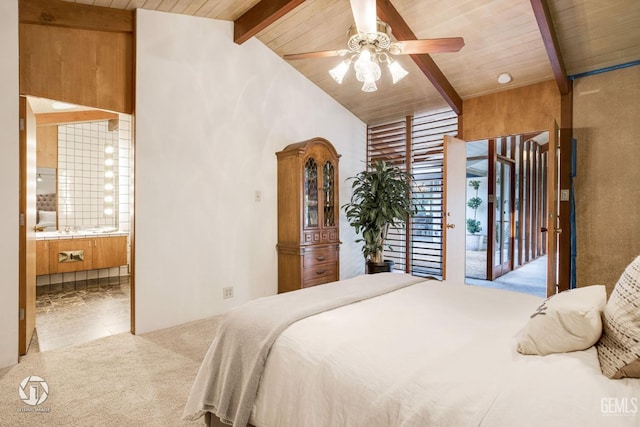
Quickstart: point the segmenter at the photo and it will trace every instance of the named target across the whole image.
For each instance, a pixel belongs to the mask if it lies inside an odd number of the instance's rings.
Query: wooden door
[[[559,181],[558,167],[559,161],[559,149],[558,151],[559,129],[557,124],[554,119],[550,127],[547,173],[547,228],[548,232],[547,245],[547,296],[551,296],[557,292],[557,279],[558,259],[557,246],[558,236],[562,231],[559,227],[559,205],[558,201]]]
[[[19,134],[20,154],[20,195],[19,218],[20,222],[19,241],[19,355],[26,355],[35,327],[36,277],[36,245],[35,236],[36,214],[36,124],[34,115],[25,96],[19,98],[20,111],[19,122],[20,130]]]
[[[446,213],[443,219],[443,281],[459,284],[463,284],[465,279],[465,269],[466,201],[465,197],[466,191],[466,142],[450,136],[444,136],[444,207],[442,211]]]

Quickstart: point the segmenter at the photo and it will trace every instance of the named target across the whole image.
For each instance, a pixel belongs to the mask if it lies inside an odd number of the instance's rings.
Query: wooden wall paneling
[[[540,229],[539,216],[539,202],[540,194],[538,166],[539,164],[539,145],[534,140],[532,143],[532,193],[532,221],[531,225],[532,229],[531,233],[532,241],[532,259],[535,259],[539,255],[538,246]]]
[[[487,280],[494,280],[494,260],[496,247],[495,236],[496,235],[495,224],[496,199],[495,195],[496,159],[496,143],[495,139],[489,139],[487,143],[488,145],[488,158],[487,156],[488,165],[487,182],[488,206],[487,211],[488,215],[487,220],[487,257],[486,274]]]
[[[19,27],[20,39],[20,92],[24,94],[63,101],[86,106],[131,114],[133,109],[133,34],[96,31],[20,23]]]
[[[36,131],[36,149],[37,153],[36,160],[36,166],[39,168],[57,168],[58,162],[58,126],[37,126]]]
[[[518,199],[519,203],[518,216],[518,265],[523,265],[524,233],[524,210],[525,206],[524,199],[525,191],[524,187],[525,183],[524,168],[524,138],[520,137],[518,143],[518,166],[519,170],[518,177]]]
[[[560,119],[560,95],[554,80],[549,81],[474,98],[464,100],[464,113],[463,132],[467,141],[472,141],[502,136],[547,130],[550,117]]]
[[[525,214],[525,234],[526,242],[524,250],[524,262],[526,263],[530,261],[531,257],[531,219],[532,205],[531,201],[532,187],[531,171],[532,157],[532,152],[531,147],[534,142],[531,140],[525,141],[526,159],[525,164],[526,182],[526,201],[527,199]]]

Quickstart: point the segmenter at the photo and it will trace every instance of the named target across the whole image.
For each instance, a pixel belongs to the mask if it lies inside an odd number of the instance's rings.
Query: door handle
[[[562,233],[562,229],[560,228],[556,229],[555,228],[555,232],[556,234],[560,234]]]
[[[455,224],[447,224],[446,227],[450,229],[451,229],[455,228]]]
[[[542,232],[546,232],[549,230],[545,227],[541,227],[540,230]]]

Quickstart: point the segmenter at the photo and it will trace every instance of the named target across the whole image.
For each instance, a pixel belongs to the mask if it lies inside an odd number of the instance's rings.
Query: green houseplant
[[[483,201],[478,195],[479,189],[481,182],[477,180],[471,180],[468,185],[475,190],[475,196],[470,198],[467,202],[467,206],[472,209],[475,217],[466,219],[467,232],[472,236],[467,236],[467,247],[474,250],[478,250],[480,245],[480,240],[481,236],[476,237],[476,233],[482,232],[481,222],[477,218],[477,209],[479,208]]]
[[[367,266],[368,272],[390,271],[393,263],[383,261],[383,251],[385,246],[391,248],[386,242],[387,234],[390,227],[403,224],[408,218],[416,213],[416,209],[411,202],[411,188],[412,176],[399,168],[382,160],[377,160],[372,169],[363,171],[347,180],[353,180],[351,202],[343,205],[348,222],[362,238],[355,241],[364,243],[362,250],[364,257],[368,259]]]

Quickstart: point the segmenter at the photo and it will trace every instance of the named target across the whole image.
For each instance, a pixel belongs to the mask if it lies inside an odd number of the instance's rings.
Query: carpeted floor
[[[147,334],[136,336],[126,333],[106,337],[89,343],[28,355],[22,358],[18,365],[0,370],[0,426],[168,426],[193,425],[180,419],[193,380],[217,329],[217,318],[210,318]],[[19,390],[21,382],[29,376],[39,376],[48,383],[48,398],[38,406],[29,406],[20,399]]]

